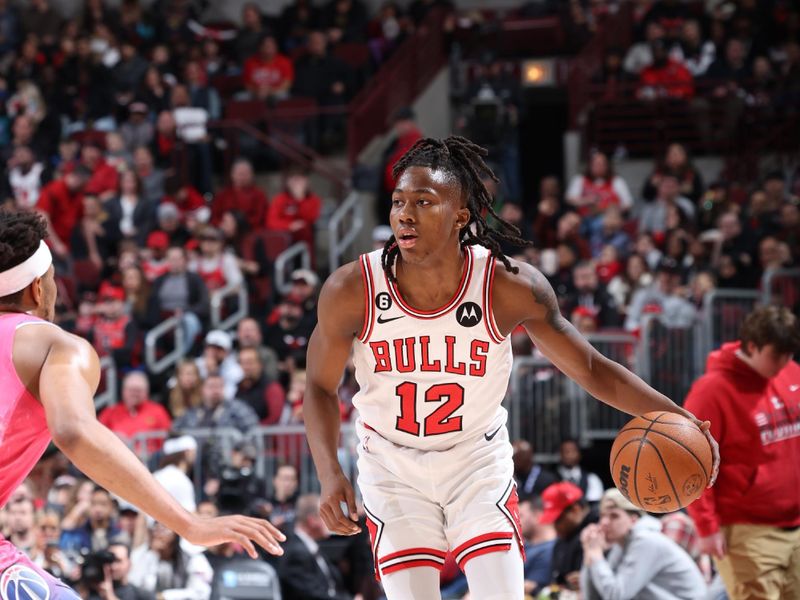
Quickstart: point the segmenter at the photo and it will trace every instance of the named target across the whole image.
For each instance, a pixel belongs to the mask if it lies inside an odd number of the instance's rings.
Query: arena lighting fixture
[[[554,86],[556,82],[555,63],[554,59],[532,59],[523,61],[521,72],[522,84],[527,87],[543,87]]]

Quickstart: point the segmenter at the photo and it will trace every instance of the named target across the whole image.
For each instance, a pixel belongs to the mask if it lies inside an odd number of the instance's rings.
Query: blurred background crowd
[[[392,164],[431,128],[396,70],[394,58],[436,31],[451,75],[445,95],[453,116],[446,129],[485,145],[501,183],[488,182],[500,216],[517,225],[534,246],[503,250],[540,268],[555,287],[563,313],[587,337],[621,340],[618,360],[634,367],[633,349],[657,329],[665,333],[651,372],[671,365],[668,345],[686,349],[668,330],[699,332],[711,295],[726,290],[763,293],[765,277],[800,267],[800,166],[796,133],[800,103],[800,3],[790,0],[635,0],[536,0],[497,10],[489,4],[426,0],[364,4],[361,0],[293,1],[276,13],[249,2],[229,19],[218,18],[218,3],[181,0],[57,3],[52,0],[0,1],[0,202],[4,210],[36,210],[47,218],[59,285],[58,323],[90,340],[105,363],[99,419],[126,440],[188,509],[209,515],[237,511],[264,516],[290,532],[298,528],[319,547],[290,543],[283,559],[245,562],[238,546],[195,549],[84,479],[54,446],[0,514],[2,533],[43,567],[78,586],[85,598],[205,600],[209,598],[380,598],[367,532],[349,539],[331,537],[322,524],[302,426],[306,344],[315,325],[317,293],[330,268],[332,219],[348,187],[359,192],[358,252],[380,247],[386,242]],[[707,583],[715,577],[709,559],[699,554],[693,522],[682,512],[656,521],[609,491],[607,433],[593,439],[560,400],[540,410],[533,397],[555,378],[522,331],[513,333],[515,356],[528,360],[526,386],[510,414],[526,548],[526,592],[606,598],[590,581],[590,559],[601,545],[623,539],[635,525],[678,543],[682,571]],[[526,72],[501,43],[503,18],[557,27],[561,51],[586,83],[561,104],[580,96],[581,167],[553,166],[549,142],[538,138],[533,107],[525,99]],[[384,113],[377,129],[386,142],[371,160],[353,160],[358,103],[388,78],[403,101]],[[340,390],[342,422],[351,423],[357,385],[349,365]],[[466,583],[451,560],[442,575],[445,598],[464,598]],[[678,403],[698,372],[688,370],[662,382]],[[800,279],[781,289],[780,301],[800,312]],[[345,427],[341,460],[353,471],[352,441]],[[788,147],[767,125],[776,122],[792,137]],[[773,148],[781,159],[752,162]],[[745,313],[735,306],[726,318],[733,324]],[[169,335],[147,336],[167,322]],[[543,493],[559,514],[544,512]],[[602,516],[600,529],[579,535]]]

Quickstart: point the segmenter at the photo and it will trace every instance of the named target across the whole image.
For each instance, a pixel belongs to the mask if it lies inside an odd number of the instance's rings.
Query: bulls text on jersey
[[[374,373],[409,373],[417,371],[426,372],[438,372],[475,377],[483,377],[486,373],[486,366],[490,343],[484,340],[459,338],[451,335],[444,336],[445,348],[444,356],[431,355],[431,337],[426,335],[407,337],[390,340],[380,340],[368,342],[375,362]],[[469,343],[469,361],[456,360],[456,348]],[[441,345],[433,343],[434,348]]]

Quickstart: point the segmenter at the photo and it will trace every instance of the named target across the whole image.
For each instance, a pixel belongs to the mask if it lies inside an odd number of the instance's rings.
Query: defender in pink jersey
[[[338,463],[339,416],[337,390],[345,363],[352,352],[360,389],[353,401],[359,412],[359,478],[378,576],[389,600],[438,600],[439,573],[449,550],[466,574],[472,597],[482,600],[523,600],[523,566],[511,448],[505,426],[506,414],[502,406],[512,364],[508,334],[521,323],[543,354],[595,397],[632,415],[660,409],[695,418],[623,367],[597,353],[560,314],[554,292],[544,276],[531,266],[509,259],[500,251],[500,241],[526,245],[516,228],[500,219],[491,208],[494,201],[480,178],[495,176],[482,160],[487,151],[458,136],[443,140],[421,139],[397,162],[390,220],[394,234],[382,251],[370,253],[336,271],[324,284],[319,301],[319,322],[309,342],[304,412],[308,438],[321,483],[321,514],[330,530],[343,535],[358,532],[354,491]],[[717,447],[705,424],[695,420],[707,433],[718,464]],[[485,219],[490,212],[500,226],[494,230]]]
[[[99,378],[99,359],[90,344],[53,324],[56,294],[52,257],[44,240],[47,234],[46,223],[37,214],[0,211],[0,391],[0,506],[4,505],[13,491],[25,478],[40,458],[51,439],[79,469],[103,487],[138,507],[191,542],[200,545],[213,545],[233,541],[243,544],[253,558],[257,556],[254,542],[273,554],[282,553],[277,542],[285,537],[267,521],[239,516],[205,519],[184,510],[154,478],[118,437],[96,420],[93,397]],[[58,600],[79,598],[72,590],[35,566],[9,542],[0,538],[0,600]]]

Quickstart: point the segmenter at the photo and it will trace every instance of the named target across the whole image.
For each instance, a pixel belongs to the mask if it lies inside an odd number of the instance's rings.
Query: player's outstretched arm
[[[307,384],[303,411],[307,437],[321,485],[320,513],[326,525],[333,533],[350,536],[359,532],[354,490],[341,468],[337,454],[340,431],[340,418],[338,388],[355,338],[360,332],[364,318],[364,290],[358,263],[351,263],[342,267],[331,275],[322,287],[318,304],[318,323],[309,341],[306,366]],[[342,512],[341,503],[347,504],[347,516]]]
[[[41,369],[38,382],[38,395],[43,405],[54,442],[77,467],[95,482],[139,508],[192,543],[207,546],[228,542],[236,542],[242,545],[253,558],[258,557],[253,541],[271,554],[283,554],[277,542],[286,539],[274,526],[264,520],[238,516],[204,519],[187,512],[157,481],[127,446],[112,432],[96,420],[93,398],[99,378],[99,361],[93,349],[86,341],[54,328],[47,328],[50,339],[49,351]]]
[[[546,278],[536,269],[528,264],[512,261],[520,269],[517,275],[498,268],[495,277],[494,310],[498,324],[505,333],[521,323],[540,351],[558,368],[596,398],[626,413],[637,416],[652,411],[664,411],[678,413],[696,422],[707,435],[715,458],[714,481],[719,461],[718,445],[709,432],[709,423],[699,421],[693,415],[653,388],[629,370],[599,353],[572,325],[560,312],[555,293]]]

